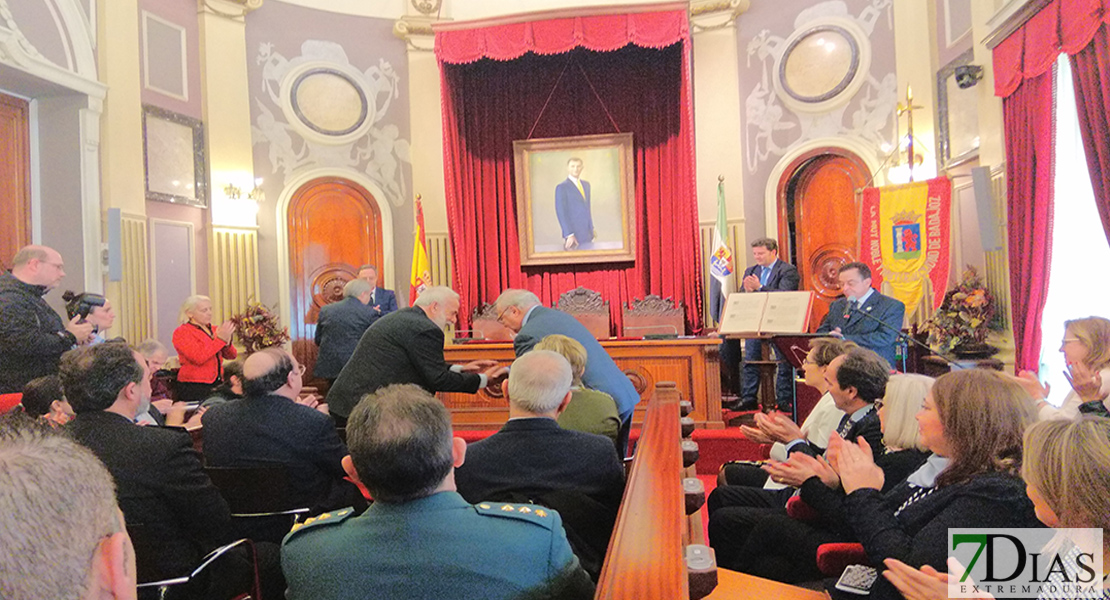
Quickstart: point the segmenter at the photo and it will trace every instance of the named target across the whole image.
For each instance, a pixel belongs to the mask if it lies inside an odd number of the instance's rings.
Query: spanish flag
[[[416,228],[414,234],[414,243],[409,298],[411,307],[417,298],[431,283],[430,266],[425,239],[425,231],[423,213],[420,194],[415,198],[415,208]]]

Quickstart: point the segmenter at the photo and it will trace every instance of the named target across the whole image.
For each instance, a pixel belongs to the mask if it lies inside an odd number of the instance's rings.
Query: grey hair
[[[191,295],[184,300],[179,313],[179,323],[187,323],[189,319],[189,313],[193,312],[199,303],[203,301],[207,301],[211,302],[211,300],[208,296],[200,295]]]
[[[510,307],[516,307],[523,311],[541,303],[540,299],[533,293],[527,290],[519,289],[507,289],[500,294],[495,302],[495,306],[500,310],[504,310]]]
[[[165,352],[168,356],[168,351],[165,345],[158,340],[153,338],[147,338],[136,346],[137,351],[146,358],[150,358],[159,352]]]
[[[371,292],[371,288],[370,283],[363,279],[355,278],[346,283],[343,289],[343,294],[344,298],[358,297],[364,294]]]
[[[5,549],[0,555],[0,589],[4,598],[19,600],[38,598],[77,600],[85,597],[94,553],[103,537],[124,530],[118,510],[112,476],[92,452],[63,435],[42,428],[32,423],[10,419],[0,424],[0,545]]]
[[[546,414],[556,410],[570,390],[572,383],[572,373],[570,364],[560,353],[547,350],[532,350],[514,361],[508,379],[508,390],[509,402],[532,414]]]
[[[425,289],[419,296],[413,306],[426,307],[434,303],[437,304],[444,304],[450,300],[459,301],[459,294],[448,287],[444,286],[433,286]]]

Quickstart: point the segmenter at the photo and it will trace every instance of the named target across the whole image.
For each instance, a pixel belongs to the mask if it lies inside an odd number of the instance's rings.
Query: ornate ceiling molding
[[[738,17],[750,8],[750,0],[690,0],[689,7],[691,26],[694,33],[722,29],[733,25]]]
[[[434,33],[432,24],[446,21],[433,16],[419,15],[407,15],[394,22],[393,32],[395,37],[405,40],[410,49],[421,51],[432,51],[434,47]],[[422,0],[412,0],[414,6]]]
[[[226,18],[233,20],[242,20],[249,13],[263,6],[264,0],[198,0],[198,7],[200,11]]]

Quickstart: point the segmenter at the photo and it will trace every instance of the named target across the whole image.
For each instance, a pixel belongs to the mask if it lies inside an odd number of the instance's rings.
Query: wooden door
[[[822,149],[801,157],[784,173],[779,196],[780,231],[788,231],[787,258],[798,267],[801,277],[801,289],[814,290],[816,294],[810,328],[815,331],[827,313],[829,304],[841,293],[837,277],[839,266],[855,260],[858,255],[860,210],[856,192],[867,184],[871,176],[864,162],[853,154],[837,149]]]
[[[29,107],[26,101],[13,97],[0,94],[0,268],[6,269],[11,267],[10,262],[20,247],[31,243],[30,194]]]
[[[358,268],[364,264],[374,264],[381,273],[383,256],[381,212],[375,199],[366,189],[350,181],[338,178],[320,178],[307,183],[294,193],[287,213],[290,250],[292,313],[290,320],[293,351],[298,361],[306,366],[309,380],[315,364],[317,349],[314,342],[315,326],[320,307],[342,299],[343,286],[357,275]]]

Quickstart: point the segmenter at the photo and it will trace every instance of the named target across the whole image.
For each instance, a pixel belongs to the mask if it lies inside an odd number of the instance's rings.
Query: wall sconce
[[[248,195],[249,199],[257,202],[261,202],[265,200],[265,194],[262,188],[263,178],[256,178],[254,187]]]
[[[223,188],[225,195],[226,199],[238,200],[241,196],[241,189],[233,184],[229,183]]]

